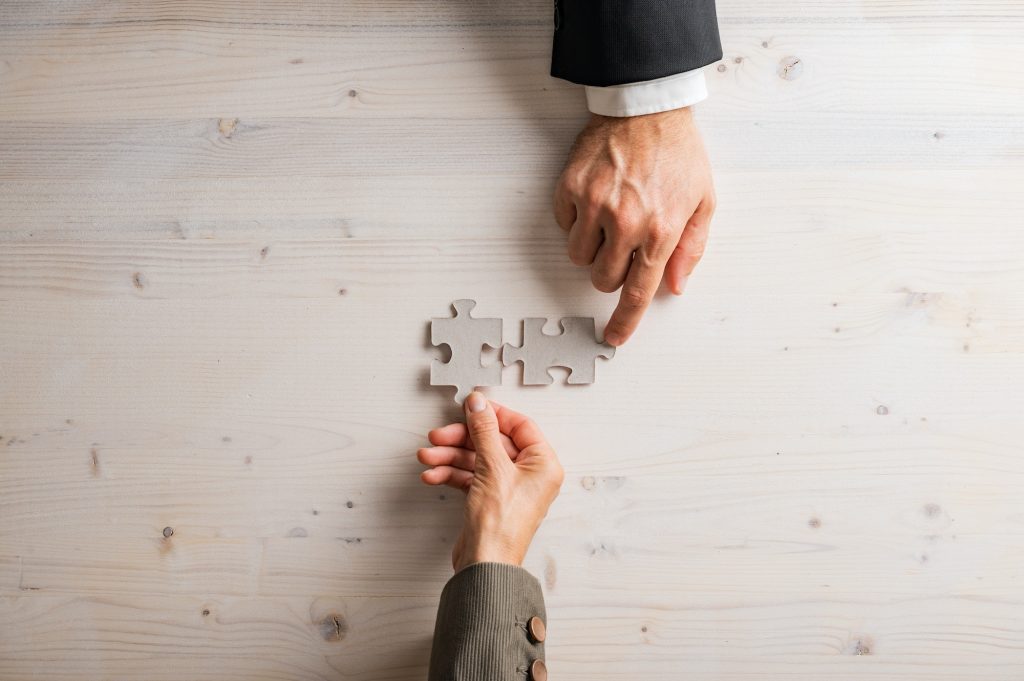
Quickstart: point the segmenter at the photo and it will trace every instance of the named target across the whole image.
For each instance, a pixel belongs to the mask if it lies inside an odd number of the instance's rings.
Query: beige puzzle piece
[[[498,318],[475,318],[470,314],[477,302],[470,299],[460,299],[452,303],[456,313],[454,317],[444,318],[431,318],[431,341],[433,345],[448,345],[451,351],[451,359],[446,363],[436,359],[431,364],[430,385],[448,385],[456,387],[455,401],[460,403],[477,387],[501,385],[502,364],[497,361],[487,366],[482,365],[481,357],[484,344],[499,350],[502,343],[502,320]]]
[[[528,318],[523,321],[523,343],[521,348],[505,343],[502,354],[502,362],[506,367],[517,361],[523,362],[523,381],[525,385],[545,385],[553,383],[553,379],[547,370],[552,367],[563,367],[571,369],[567,384],[590,384],[596,381],[596,357],[604,357],[610,359],[615,355],[616,347],[596,341],[596,326],[594,318],[568,317],[561,320],[562,333],[557,335],[544,334],[543,330],[546,320],[542,318]]]

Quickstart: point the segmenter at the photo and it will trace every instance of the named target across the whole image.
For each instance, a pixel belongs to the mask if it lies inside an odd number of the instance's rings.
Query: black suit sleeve
[[[555,28],[551,75],[584,85],[607,86],[655,79],[695,69],[721,59],[722,53],[714,0],[555,0]]]

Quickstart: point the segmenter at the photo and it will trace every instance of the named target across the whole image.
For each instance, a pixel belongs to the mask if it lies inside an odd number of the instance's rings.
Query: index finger
[[[642,317],[658,289],[672,247],[666,248],[661,238],[647,243],[635,252],[628,274],[622,288],[619,301],[605,329],[604,340],[615,347],[625,343],[637,328]]]
[[[498,403],[491,401],[497,417],[500,431],[508,436],[516,447],[521,450],[533,445],[546,444],[545,438],[539,427],[528,417]]]

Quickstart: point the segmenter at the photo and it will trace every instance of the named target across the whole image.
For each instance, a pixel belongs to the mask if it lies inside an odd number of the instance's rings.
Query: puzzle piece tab
[[[523,382],[527,385],[546,385],[554,382],[547,370],[551,367],[565,367],[571,370],[567,384],[589,384],[596,380],[596,357],[613,358],[616,348],[606,343],[596,341],[596,326],[593,318],[569,317],[561,320],[562,333],[558,335],[545,334],[543,330],[546,320],[542,318],[526,318],[523,323],[523,345],[519,348],[505,343],[502,354],[502,362],[506,367],[517,361],[523,362]]]
[[[451,351],[451,357],[447,364],[436,359],[431,364],[430,385],[450,385],[458,388],[454,399],[460,404],[475,387],[500,385],[502,365],[496,361],[488,366],[481,365],[481,355],[484,344],[499,349],[502,342],[502,320],[498,318],[473,318],[471,312],[476,305],[476,301],[469,299],[459,299],[452,304],[457,314],[452,318],[432,318],[431,323],[431,341],[433,345],[448,345]]]

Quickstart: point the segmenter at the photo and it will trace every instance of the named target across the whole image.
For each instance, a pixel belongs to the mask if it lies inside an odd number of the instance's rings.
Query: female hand
[[[427,436],[432,445],[417,452],[418,461],[432,467],[421,474],[421,479],[428,485],[448,485],[466,492],[464,526],[453,550],[453,566],[456,571],[476,562],[498,562],[520,565],[535,533],[559,491],[565,474],[555,454],[538,427],[527,417],[495,403],[490,403],[480,392],[474,392],[465,400],[466,424],[454,423],[431,431]]]

